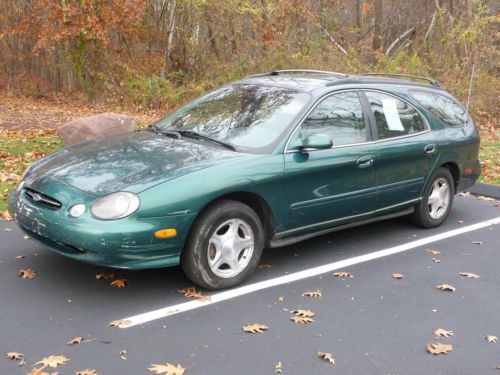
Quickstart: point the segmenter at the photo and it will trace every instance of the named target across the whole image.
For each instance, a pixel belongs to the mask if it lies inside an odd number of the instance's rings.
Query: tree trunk
[[[472,0],[467,0],[465,1],[466,11],[467,23],[470,23],[473,17],[473,7]]]
[[[173,44],[174,38],[174,34],[176,22],[176,0],[174,0],[170,5],[169,21],[169,25],[167,33],[167,47],[165,48],[164,57],[163,67],[161,77],[165,78],[167,74],[167,69],[170,64],[171,60],[171,55]]]
[[[356,0],[356,24],[358,36],[358,41],[362,34],[363,30],[363,0]]]
[[[383,8],[383,0],[375,0],[374,21],[374,30],[373,43],[372,47],[374,52],[382,48],[382,30]]]

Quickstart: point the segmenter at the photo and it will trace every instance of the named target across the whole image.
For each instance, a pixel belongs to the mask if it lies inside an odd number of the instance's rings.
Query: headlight
[[[135,212],[140,207],[140,199],[136,194],[128,192],[117,192],[97,199],[91,207],[91,214],[98,219],[105,220],[110,220],[123,218]]]

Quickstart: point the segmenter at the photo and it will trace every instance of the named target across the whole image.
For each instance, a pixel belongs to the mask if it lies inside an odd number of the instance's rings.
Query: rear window
[[[465,109],[455,101],[448,97],[434,93],[418,91],[414,91],[409,94],[432,114],[448,125],[456,127],[464,126],[467,118]]]
[[[416,109],[411,106],[407,103],[390,95],[385,94],[378,92],[374,92],[366,91],[365,93],[371,107],[376,123],[379,139],[384,139],[403,136],[423,132],[426,128],[425,124]]]

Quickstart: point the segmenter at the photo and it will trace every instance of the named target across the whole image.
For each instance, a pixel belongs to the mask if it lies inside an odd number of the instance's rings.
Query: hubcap
[[[254,238],[254,234],[249,224],[242,220],[234,218],[227,221],[218,226],[212,235],[209,241],[207,255],[210,268],[215,275],[222,278],[231,278],[236,276],[246,268],[253,254],[255,242]]]
[[[447,211],[449,205],[450,199],[450,187],[448,181],[444,178],[438,178],[433,184],[429,194],[428,200],[428,204],[429,214],[432,219],[440,219]]]

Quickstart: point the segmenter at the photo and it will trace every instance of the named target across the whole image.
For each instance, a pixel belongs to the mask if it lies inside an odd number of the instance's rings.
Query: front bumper
[[[62,203],[62,207],[56,210],[45,207],[41,207],[27,197],[23,188],[19,188],[9,194],[8,201],[8,209],[11,216],[26,234],[52,251],[80,261],[103,266],[119,268],[136,269],[165,267],[179,264],[180,255],[189,229],[196,214],[175,215],[151,218],[142,218],[136,213],[126,218],[109,221],[104,221],[93,218],[89,211],[90,204],[96,199],[65,184]],[[69,207],[76,203],[85,203],[87,208],[86,212],[78,218],[71,217],[68,213]],[[177,237],[161,239],[154,237],[154,232],[166,228],[177,228]]]

